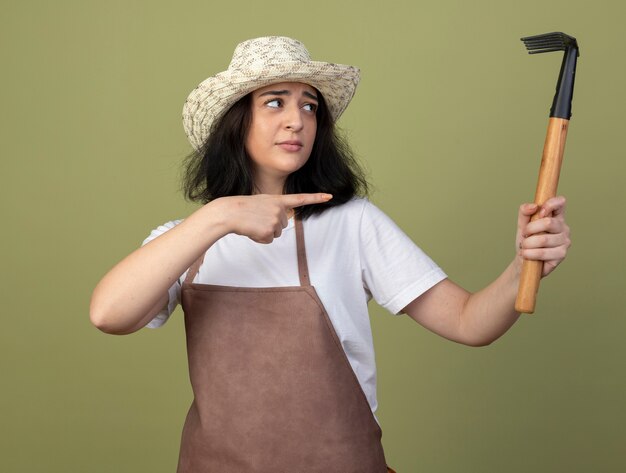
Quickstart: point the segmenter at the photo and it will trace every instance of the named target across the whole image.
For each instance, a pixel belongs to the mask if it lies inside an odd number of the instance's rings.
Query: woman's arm
[[[564,197],[556,197],[549,200],[541,207],[540,219],[530,223],[530,217],[537,209],[536,204],[525,204],[520,207],[516,240],[517,254],[513,261],[498,278],[482,290],[472,294],[449,280],[442,281],[407,305],[403,311],[416,321],[432,331],[448,339],[471,346],[482,346],[490,344],[506,332],[517,320],[519,316],[514,307],[523,259],[544,260],[543,276],[549,275],[565,257],[570,244],[569,229],[565,222],[564,216],[566,201]]]
[[[92,295],[90,310],[90,319],[95,326],[106,333],[117,334],[125,334],[133,332],[146,325],[167,303],[169,288],[192,263],[217,240],[227,233],[225,223],[220,217],[221,213],[213,211],[218,203],[217,200],[202,207],[178,225],[147,244],[139,248],[122,260],[107,273],[97,285]]]
[[[279,236],[288,223],[288,213],[295,207],[328,201],[332,196],[325,194],[296,194],[292,195],[261,195],[226,197],[215,200],[203,206],[178,225],[131,253],[108,272],[97,285],[92,295],[90,310],[90,318],[93,324],[104,332],[114,334],[127,334],[138,330],[146,325],[166,304],[168,289],[190,267],[192,263],[219,239],[230,232],[244,235],[259,243],[269,243]]]

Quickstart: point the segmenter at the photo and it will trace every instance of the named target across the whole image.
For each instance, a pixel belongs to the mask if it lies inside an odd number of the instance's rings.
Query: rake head
[[[529,54],[534,54],[558,51],[565,51],[571,48],[576,49],[577,57],[579,56],[579,50],[576,38],[570,36],[561,32],[554,32],[538,35],[520,38],[524,43]]]
[[[561,32],[549,33],[521,38],[530,54],[534,54],[558,51],[565,51],[556,88],[556,92],[550,112],[550,117],[563,118],[569,120],[571,116],[571,106],[573,91],[576,66],[577,59],[579,55],[579,50],[576,38],[572,37]]]

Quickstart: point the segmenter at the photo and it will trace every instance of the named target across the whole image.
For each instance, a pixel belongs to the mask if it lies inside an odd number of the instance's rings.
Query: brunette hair
[[[184,164],[182,182],[182,186],[185,197],[189,200],[205,204],[220,197],[253,194],[254,186],[251,160],[245,149],[245,140],[251,121],[251,94],[248,94],[233,105],[213,126],[208,138],[201,149],[189,155]],[[318,92],[319,103],[316,113],[317,127],[316,136],[310,156],[304,166],[287,177],[285,185],[285,193],[316,193],[321,192],[333,194],[333,198],[325,203],[308,205],[295,209],[297,214],[303,219],[326,210],[331,207],[343,204],[355,196],[367,196],[368,184],[363,170],[357,161],[346,139],[338,133],[322,95]]]

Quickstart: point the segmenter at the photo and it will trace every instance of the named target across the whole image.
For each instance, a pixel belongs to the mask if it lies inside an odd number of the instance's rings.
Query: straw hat
[[[286,82],[303,82],[317,89],[323,96],[328,106],[331,117],[335,122],[346,108],[353,96],[359,80],[359,69],[352,66],[312,61],[309,53],[301,42],[287,37],[270,36],[247,40],[237,45],[228,69],[203,81],[190,93],[183,107],[183,125],[190,142],[195,149],[200,149],[209,135],[212,125],[238,100],[254,90],[273,83]]]

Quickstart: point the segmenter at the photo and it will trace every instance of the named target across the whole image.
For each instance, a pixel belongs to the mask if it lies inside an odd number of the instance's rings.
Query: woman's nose
[[[286,114],[286,128],[295,131],[300,131],[303,127],[302,111],[299,106],[295,105],[296,106],[291,106],[287,107]]]

